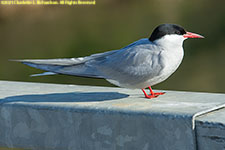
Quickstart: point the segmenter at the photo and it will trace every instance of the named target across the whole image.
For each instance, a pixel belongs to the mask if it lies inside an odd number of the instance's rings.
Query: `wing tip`
[[[10,59],[7,61],[18,62],[25,63],[30,61],[27,59]]]
[[[45,73],[35,74],[30,75],[30,77],[44,76],[52,75],[56,75],[58,73],[50,72],[43,72]]]
[[[14,59],[9,59],[8,61],[18,62],[22,62],[24,60]]]

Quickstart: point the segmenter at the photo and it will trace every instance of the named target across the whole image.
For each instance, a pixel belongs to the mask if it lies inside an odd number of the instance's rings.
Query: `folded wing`
[[[115,50],[116,51],[111,51],[103,53],[95,54],[90,56],[77,58],[73,58],[55,59],[30,59],[18,60],[14,60],[12,61],[17,61],[32,67],[43,70],[48,71],[47,73],[32,75],[33,76],[51,75],[56,74],[62,74],[80,76],[87,77],[100,78],[104,78],[104,77],[101,72],[100,72],[92,65],[90,65],[90,62],[94,61],[99,60],[99,61],[110,55],[111,55],[117,51]]]
[[[161,72],[163,68],[163,64],[160,59],[161,51],[156,49],[154,44],[150,43],[148,39],[142,39],[126,47],[119,50],[116,50],[103,53],[95,54],[90,56],[77,58],[59,59],[49,59],[27,60],[16,60],[23,63],[29,66],[43,70],[48,71],[48,73],[41,74],[41,75],[62,74],[78,76],[87,77],[100,78],[104,78],[113,83],[114,84],[125,87],[127,85],[135,85],[145,81],[151,78],[157,77]]]

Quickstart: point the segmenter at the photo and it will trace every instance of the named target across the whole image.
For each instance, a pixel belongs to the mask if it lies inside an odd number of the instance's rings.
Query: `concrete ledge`
[[[224,150],[225,148],[225,108],[224,108],[216,111],[214,111],[198,117],[197,119],[196,117],[196,123],[197,137],[198,137],[197,141],[197,145],[199,149],[206,150]]]
[[[0,147],[10,147],[47,150],[91,150],[109,150],[113,149],[134,150],[193,150],[200,149],[205,150],[208,142],[205,136],[216,139],[215,134],[218,130],[221,138],[220,141],[224,138],[225,132],[224,128],[225,124],[225,120],[221,118],[221,115],[216,115],[209,116],[209,114],[220,113],[224,113],[225,99],[225,94],[198,93],[194,92],[180,92],[170,91],[156,99],[146,100],[143,96],[140,90],[133,90],[118,88],[68,85],[48,84],[16,82],[0,81]],[[220,148],[224,146],[224,142],[212,142],[212,146]],[[211,127],[204,130],[208,124]]]

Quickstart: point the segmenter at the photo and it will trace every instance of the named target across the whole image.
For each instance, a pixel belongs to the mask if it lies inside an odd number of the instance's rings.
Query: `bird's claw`
[[[151,99],[152,98],[156,98],[160,95],[162,95],[166,93],[164,92],[156,92],[158,93],[153,92],[150,86],[149,85],[150,94],[148,95],[143,88],[142,90],[145,96],[145,98]]]
[[[159,92],[157,93],[152,94],[156,96],[157,96],[165,94],[165,92]]]
[[[145,95],[145,97],[149,99],[154,98],[156,98],[160,95]]]

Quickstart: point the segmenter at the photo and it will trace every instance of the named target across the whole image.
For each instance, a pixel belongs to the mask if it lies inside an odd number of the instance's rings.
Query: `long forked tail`
[[[31,77],[43,76],[54,75],[58,73],[50,72],[45,72],[38,74],[33,74],[29,76]]]
[[[45,75],[62,74],[70,75],[87,77],[98,78],[104,78],[96,69],[95,67],[91,66],[86,64],[85,58],[72,58],[70,59],[40,59],[34,60],[36,59],[15,60],[11,60],[14,61],[20,62],[22,63],[31,67],[32,67],[46,71],[49,71],[42,74],[36,74],[30,76],[41,76]]]

